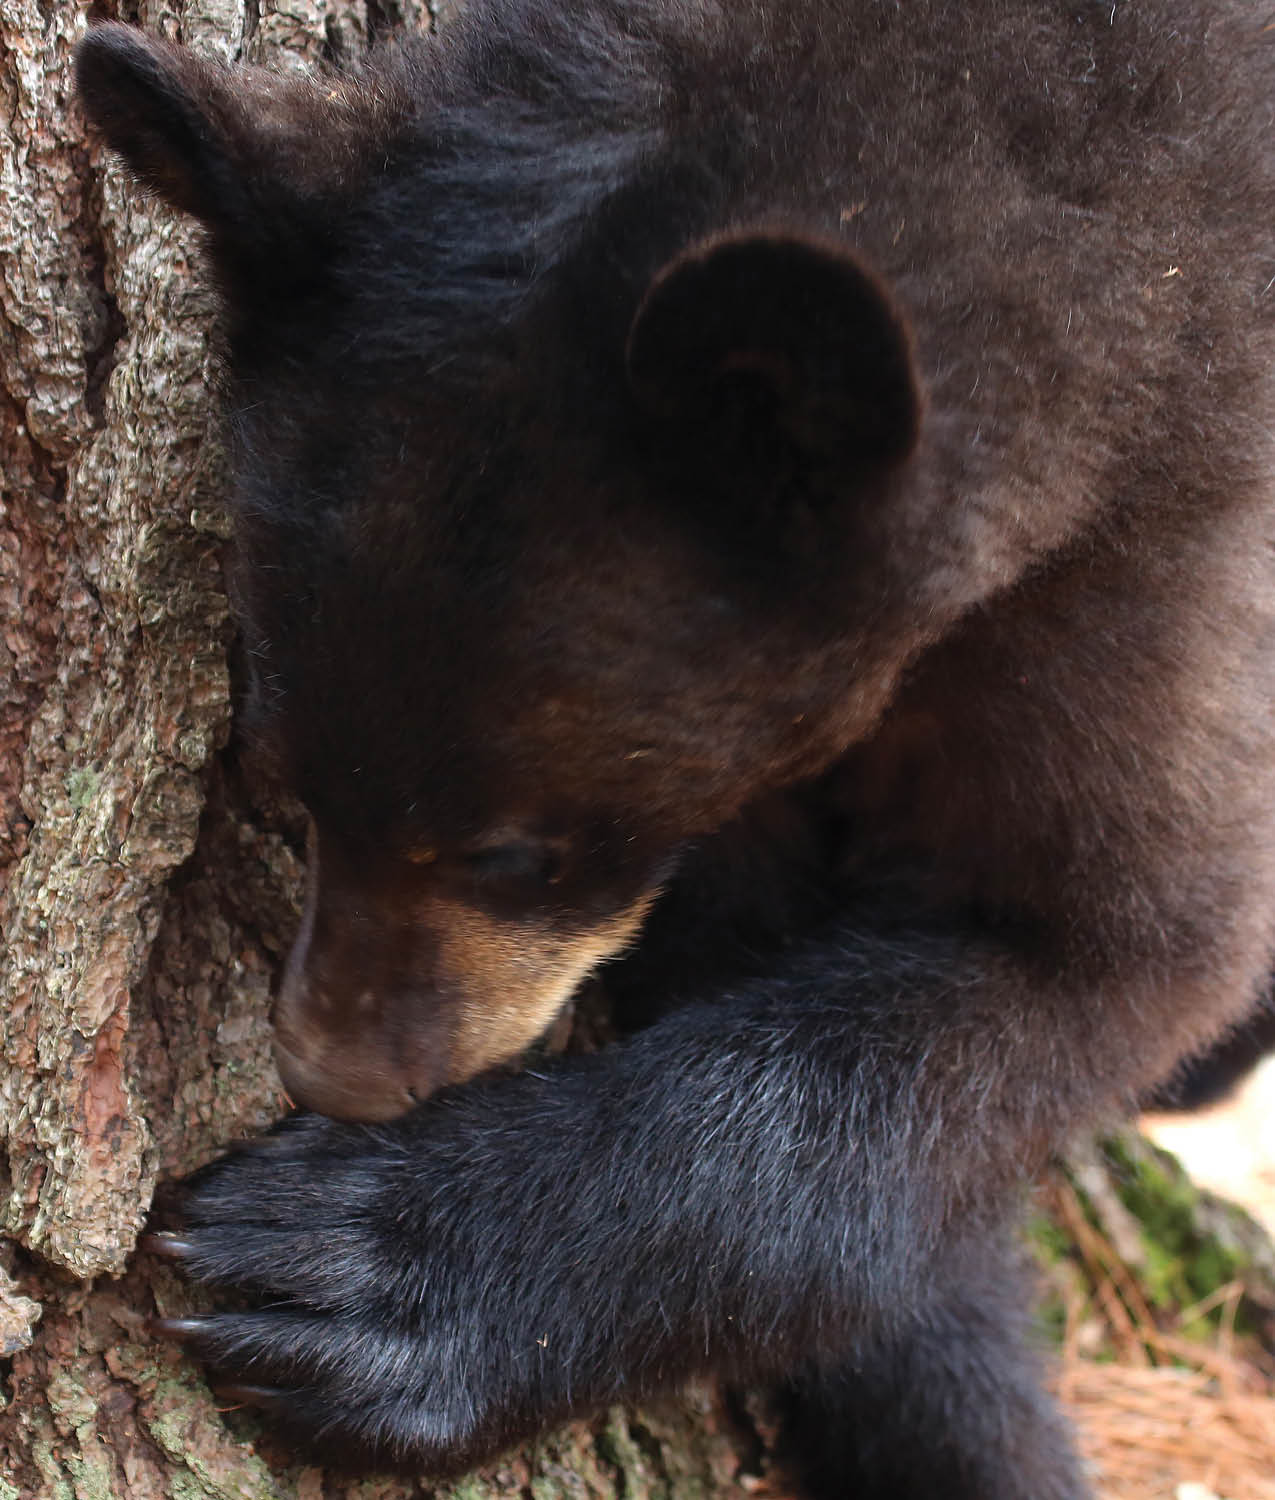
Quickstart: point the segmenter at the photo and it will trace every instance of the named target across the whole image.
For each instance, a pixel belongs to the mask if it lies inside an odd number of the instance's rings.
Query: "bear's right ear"
[[[725,456],[716,450],[738,440],[761,460],[748,481],[766,486],[766,455],[785,452],[802,470],[832,475],[834,493],[842,481],[896,467],[908,458],[918,440],[922,403],[909,329],[886,287],[851,251],[836,242],[781,228],[731,230],[691,246],[655,276],[632,321],[626,349],[629,382],[642,407],[689,449],[706,446],[710,466]]]
[[[231,266],[265,258],[295,243],[312,253],[310,211],[329,193],[340,188],[383,142],[393,103],[384,94],[375,101],[354,86],[336,81],[325,87],[306,76],[280,76],[255,67],[228,68],[116,22],[93,26],[79,45],[76,64],[79,98],[89,120],[141,181],[178,209],[201,220],[211,230],[214,253]]]

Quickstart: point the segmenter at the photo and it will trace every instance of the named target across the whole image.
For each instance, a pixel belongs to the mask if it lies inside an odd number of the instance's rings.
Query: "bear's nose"
[[[295,952],[287,967],[274,1008],[275,1055],[284,1089],[296,1104],[335,1119],[370,1122],[392,1119],[434,1093],[447,1082],[452,1055],[446,1005],[430,989],[391,981],[387,976],[356,976],[309,951]]]
[[[401,1115],[437,1089],[444,1080],[442,1074],[423,1069],[416,1078],[372,1053],[352,1054],[350,1049],[310,1045],[300,1050],[277,1034],[275,1042],[275,1056],[285,1094],[298,1106],[338,1120],[368,1123],[387,1121]]]

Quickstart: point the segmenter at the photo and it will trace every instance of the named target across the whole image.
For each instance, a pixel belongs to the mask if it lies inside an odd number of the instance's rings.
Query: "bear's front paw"
[[[475,1226],[448,1221],[446,1169],[394,1127],[349,1126],[302,1115],[259,1142],[234,1152],[196,1175],[186,1188],[184,1231],[149,1236],[151,1249],[176,1261],[195,1279],[236,1292],[243,1310],[156,1321],[157,1331],[179,1339],[212,1370],[213,1383],[231,1396],[265,1408],[289,1427],[348,1457],[419,1461],[438,1470],[453,1468],[517,1435],[516,1411],[534,1406],[528,1363],[499,1348],[500,1292],[484,1265],[483,1244],[467,1243]]]

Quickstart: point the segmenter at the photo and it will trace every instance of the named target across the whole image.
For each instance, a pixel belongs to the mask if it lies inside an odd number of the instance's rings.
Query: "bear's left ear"
[[[691,442],[755,441],[757,427],[773,428],[802,463],[849,478],[894,467],[906,460],[917,442],[922,405],[906,323],[882,283],[849,252],[835,243],[781,231],[737,231],[708,239],[676,257],[655,276],[636,313],[629,332],[626,355],[631,387],[645,409]]]

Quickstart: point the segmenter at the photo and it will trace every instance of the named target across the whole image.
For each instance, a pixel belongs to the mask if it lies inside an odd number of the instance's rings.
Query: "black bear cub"
[[[1250,1009],[1268,973],[1275,936],[1275,617],[1271,378],[1275,362],[1275,37],[1252,6],[1224,0],[790,0],[476,0],[442,35],[375,50],[366,64],[308,79],[220,67],[116,24],[90,30],[78,60],[84,109],[140,180],[206,225],[210,273],[222,289],[238,541],[233,587],[254,679],[245,713],[314,817],[308,910],[277,1001],[279,1066],[309,1116],[197,1181],[176,1253],[194,1276],[248,1293],[245,1308],[182,1324],[198,1354],[297,1427],[440,1470],[460,1468],[560,1418],[709,1369],[785,1388],[809,1495],[1076,1500],[1088,1490],[1025,1344],[1013,1228],[1022,1183],[1074,1133],[1113,1115]],[[600,963],[621,1013],[644,1021],[600,1053],[502,1072]]]

